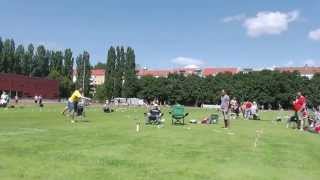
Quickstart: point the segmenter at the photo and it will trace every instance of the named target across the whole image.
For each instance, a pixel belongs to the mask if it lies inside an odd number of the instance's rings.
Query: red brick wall
[[[3,90],[15,92],[17,91],[21,93],[22,93],[23,97],[32,97],[36,95],[40,95],[44,98],[54,99],[58,98],[59,94],[59,85],[58,81],[54,80],[50,80],[45,78],[38,78],[19,75],[11,74],[4,74],[0,73],[0,90]]]

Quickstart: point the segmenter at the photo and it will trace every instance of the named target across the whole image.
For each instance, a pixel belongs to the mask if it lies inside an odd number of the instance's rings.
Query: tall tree
[[[2,68],[1,72],[8,73],[14,73],[13,71],[13,67],[15,63],[14,61],[15,45],[13,40],[11,39],[6,39],[3,45],[2,56]]]
[[[84,87],[84,92],[85,96],[89,96],[90,94],[90,88],[89,90],[90,85],[91,73],[90,56],[88,52],[84,51],[84,53],[79,55],[76,60],[77,70],[77,80],[76,84],[78,88],[83,87]]]
[[[120,83],[120,97],[125,97],[124,85],[126,76],[126,54],[123,46],[121,46],[120,48],[119,61],[118,67],[119,65],[118,72],[119,70],[118,74],[118,78]]]
[[[122,72],[123,74],[121,63],[121,50],[119,46],[117,46],[116,49],[116,54],[115,65],[115,69],[113,79],[114,77],[114,85],[113,96],[116,97],[121,97],[122,78]]]
[[[25,60],[25,52],[24,47],[23,45],[19,45],[16,50],[15,53],[15,57],[14,72],[18,74],[22,74],[22,64]]]
[[[105,74],[105,80],[106,96],[109,98],[115,97],[114,91],[115,89],[115,80],[116,62],[116,51],[114,47],[112,46],[111,46],[108,51],[107,58]]]
[[[25,53],[25,57],[23,61],[22,62],[22,74],[27,75],[27,76],[31,75],[33,62],[34,56],[34,48],[33,44],[29,44],[26,52]]]
[[[49,58],[46,50],[44,46],[42,45],[41,45],[37,47],[36,53],[34,58],[33,65],[32,76],[42,77],[46,77],[49,73]]]
[[[136,68],[135,61],[135,57],[134,50],[130,47],[128,47],[125,56],[125,60],[126,62],[124,64],[124,81],[122,93],[122,97],[134,97],[136,96],[137,88],[138,90],[137,83],[136,71],[135,66]]]
[[[50,63],[50,69],[56,71],[60,74],[64,74],[63,61],[63,53],[60,51],[58,51],[54,52],[54,50],[51,54]]]
[[[3,50],[3,44],[1,36],[0,39],[0,72],[2,72],[3,64],[2,66],[3,60],[3,55],[2,57],[3,52],[2,54]]]
[[[74,61],[71,49],[66,49],[64,53],[64,76],[65,76],[71,80],[72,80],[73,74],[73,67]]]

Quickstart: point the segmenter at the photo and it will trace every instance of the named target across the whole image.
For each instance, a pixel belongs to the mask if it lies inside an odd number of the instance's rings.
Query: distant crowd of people
[[[307,101],[305,96],[303,96],[301,92],[298,92],[295,100],[292,104],[294,112],[294,115],[289,118],[288,123],[295,122],[298,129],[302,131],[307,130],[315,132],[320,133],[320,106],[308,109],[307,105]],[[240,116],[241,112],[244,119],[260,120],[259,113],[259,108],[258,104],[254,101],[252,102],[248,100],[244,102],[240,105],[240,104],[235,97],[231,100],[225,90],[222,90],[221,102],[220,107],[224,121],[225,128],[230,128],[230,118],[233,117],[235,118]],[[283,109],[281,105],[279,105],[279,109]],[[263,109],[263,107],[260,108]],[[268,108],[271,109],[271,107]]]
[[[222,114],[224,121],[224,127],[229,129],[230,125],[230,118],[236,118],[240,116],[241,113],[243,117],[245,119],[259,120],[259,113],[258,115],[259,109],[257,103],[254,101],[252,102],[248,100],[240,104],[234,96],[234,98],[230,100],[229,96],[225,90],[222,90],[221,94],[222,93],[220,102],[220,110]]]

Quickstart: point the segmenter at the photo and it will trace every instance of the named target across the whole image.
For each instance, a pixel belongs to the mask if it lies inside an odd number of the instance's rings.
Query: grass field
[[[18,108],[5,110],[0,108],[0,180],[26,179],[35,180],[82,180],[96,179],[111,180],[181,180],[240,179],[297,180],[320,179],[320,136],[315,134],[285,128],[285,124],[275,124],[271,121],[278,116],[278,112],[263,112],[261,121],[255,121],[233,120],[231,130],[222,129],[222,123],[215,125],[196,125],[172,126],[166,109],[165,114],[166,123],[163,129],[155,126],[144,126],[141,132],[137,133],[135,127],[137,118],[143,120],[144,109],[120,109],[111,114],[103,114],[99,108],[87,108],[87,122],[70,123],[69,119],[60,114],[63,105],[47,105],[41,113],[37,107]],[[214,112],[212,110],[188,109],[190,115],[187,119],[199,119]],[[258,146],[254,147],[257,131],[263,131],[257,141]]]

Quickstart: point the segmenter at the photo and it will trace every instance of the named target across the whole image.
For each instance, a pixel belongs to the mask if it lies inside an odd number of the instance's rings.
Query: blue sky
[[[311,65],[320,65],[320,0],[297,0],[293,1],[267,0],[180,0],[161,0],[156,1],[148,0],[110,0],[102,1],[56,0],[52,1],[38,0],[23,1],[19,0],[0,0],[0,37],[5,38],[14,38],[16,42],[26,44],[30,43],[43,44],[52,49],[71,48],[76,55],[85,50],[89,51],[93,64],[99,61],[105,62],[107,50],[111,45],[121,45],[130,46],[135,49],[137,63],[152,68],[162,68],[181,67],[189,65],[224,67],[250,67],[297,66],[307,63]]]

